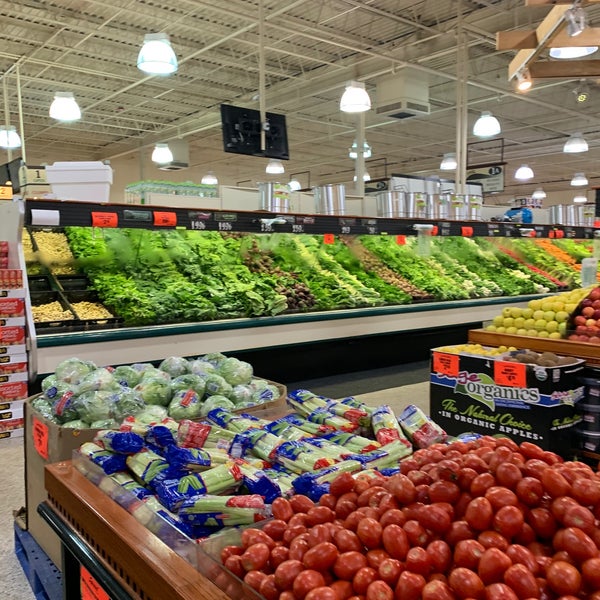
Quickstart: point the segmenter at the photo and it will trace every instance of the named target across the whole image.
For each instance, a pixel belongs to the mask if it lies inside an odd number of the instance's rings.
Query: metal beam
[[[573,6],[573,0],[525,0],[525,6],[545,6],[566,5]],[[595,4],[600,3],[600,0],[584,0],[582,3],[583,7],[587,4]]]
[[[539,45],[538,37],[535,30],[525,30],[521,31],[501,31],[496,33],[496,50],[501,51],[509,50],[534,49]],[[553,47],[585,47],[598,45],[600,41],[600,28],[587,27],[581,34],[575,37],[570,37],[564,30],[557,33],[552,40]]]

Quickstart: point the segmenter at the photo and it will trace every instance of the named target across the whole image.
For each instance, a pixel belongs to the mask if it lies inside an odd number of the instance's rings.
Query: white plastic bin
[[[85,161],[81,162],[56,162],[52,165],[45,166],[47,181],[51,184],[53,194],[60,200],[74,200],[88,202],[108,202],[113,176],[112,168],[99,161]]]

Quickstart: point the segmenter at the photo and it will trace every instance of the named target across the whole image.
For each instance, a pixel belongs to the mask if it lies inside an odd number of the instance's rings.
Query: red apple
[[[596,287],[588,294],[588,298],[592,300],[596,300],[600,299],[600,287]]]
[[[589,327],[596,326],[597,324],[596,320],[592,318],[588,318],[586,321],[586,326]]]
[[[592,305],[593,308],[596,309],[600,309],[600,299],[595,299],[597,300],[593,300]]]
[[[595,310],[591,305],[584,307],[581,312],[582,315],[588,318],[592,316],[594,314]]]
[[[596,309],[592,317],[593,318],[597,320],[599,320],[600,318],[600,309]]]
[[[583,342],[587,342],[589,341],[589,337],[585,335],[579,335],[578,338],[578,340]]]
[[[592,326],[585,328],[587,329],[586,334],[590,336],[596,336],[600,330],[598,327],[594,326]]]
[[[588,333],[587,332],[587,326],[585,325],[577,325],[576,329],[575,327],[575,332],[580,335]]]
[[[600,342],[600,337],[596,336],[593,336],[587,339],[589,343],[599,344]]]
[[[582,316],[583,315],[579,315],[574,318],[574,323],[576,326],[579,325],[585,325],[586,321],[586,317]]]
[[[577,341],[579,340],[579,336],[575,334],[572,334],[568,336],[568,340]]]
[[[593,302],[591,299],[587,298],[581,302],[581,306],[584,308],[587,307],[591,307]]]

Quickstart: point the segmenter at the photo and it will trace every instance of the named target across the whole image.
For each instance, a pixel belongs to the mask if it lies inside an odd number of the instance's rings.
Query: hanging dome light
[[[294,178],[289,181],[288,184],[290,191],[298,191],[302,188],[301,184],[298,180]]]
[[[443,158],[440,165],[440,170],[449,171],[456,170],[457,166],[456,153],[447,153],[443,155]]]
[[[7,149],[15,149],[21,147],[21,139],[14,126],[0,126],[0,148]]]
[[[598,46],[589,46],[587,47],[564,47],[550,48],[549,54],[551,58],[560,59],[570,59],[579,58],[593,54],[598,50]]]
[[[563,153],[579,153],[588,151],[588,145],[581,133],[573,133],[566,142],[563,147]]]
[[[351,81],[346,84],[346,87],[340,101],[340,109],[342,112],[353,113],[358,113],[367,111],[371,109],[371,101],[369,95],[366,90],[364,83],[356,81]]]
[[[49,116],[63,122],[72,122],[81,119],[81,110],[74,97],[73,93],[69,92],[56,92],[52,103],[49,110]]]
[[[208,171],[201,179],[201,183],[207,185],[216,185],[218,184],[218,180],[214,172],[212,171]]]
[[[488,111],[483,111],[473,127],[473,134],[478,137],[489,137],[497,135],[501,132],[501,128],[498,119],[492,115],[492,113]]]
[[[578,204],[582,204],[587,202],[587,196],[582,194],[578,194],[573,198],[573,202]]]
[[[167,143],[157,143],[154,149],[151,157],[152,161],[158,164],[165,164],[170,163],[173,159],[173,155]]]
[[[575,174],[570,182],[571,186],[578,187],[587,186],[589,182],[587,178],[584,173],[575,173]]]
[[[281,174],[285,172],[284,166],[280,160],[271,159],[267,165],[265,171],[269,174]]]
[[[151,75],[168,75],[177,71],[178,63],[174,50],[171,46],[169,36],[165,33],[153,33],[145,35],[143,45],[138,55],[137,62],[137,67],[142,71]]]
[[[514,177],[518,180],[525,181],[533,178],[534,174],[531,168],[527,165],[521,165],[515,173]]]
[[[541,187],[536,189],[535,189],[531,197],[535,200],[543,200],[547,198],[547,195],[545,191]]]
[[[533,83],[531,76],[528,69],[523,69],[525,70],[517,72],[516,77],[516,88],[518,92],[525,92],[529,91],[532,87]]]
[[[349,151],[349,158],[353,159],[357,159],[358,155],[358,144],[355,139]],[[372,156],[372,149],[365,139],[363,146],[363,156],[366,160]]]

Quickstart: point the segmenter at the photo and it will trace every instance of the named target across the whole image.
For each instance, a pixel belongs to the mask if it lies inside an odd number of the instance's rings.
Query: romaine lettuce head
[[[173,357],[168,357],[163,360],[158,367],[159,369],[168,373],[173,377],[175,377],[189,373],[190,365],[187,359],[181,357],[171,356]]]
[[[246,362],[238,360],[237,358],[230,357],[221,362],[218,367],[218,374],[222,376],[232,386],[244,384],[248,384],[251,380],[253,375],[253,369],[252,365]]]
[[[199,376],[189,373],[190,374],[181,375],[173,379],[171,383],[171,388],[173,395],[177,392],[192,389],[202,398],[205,392],[205,380]]]
[[[206,383],[205,393],[208,395],[221,395],[227,397],[231,394],[233,388],[224,378],[216,374],[215,374],[205,376],[205,385]]]
[[[74,404],[77,409],[80,418],[88,423],[111,418],[112,411],[116,398],[114,391],[104,390],[98,390],[96,391],[89,391],[80,395],[75,398]]]
[[[237,385],[234,386],[230,395],[228,396],[237,407],[244,403],[251,402],[254,392],[253,388],[248,385]]]
[[[55,418],[58,423],[65,423],[65,422],[80,418],[79,412],[75,402],[76,398],[69,389],[62,394],[55,396],[52,406],[52,412]]]
[[[117,382],[122,385],[132,388],[140,382],[142,376],[142,372],[134,368],[130,365],[121,365],[116,367],[113,373],[113,376]]]
[[[168,415],[167,409],[165,407],[158,405],[150,405],[143,409],[135,415],[135,421],[139,423],[144,425],[148,425],[152,423],[156,423],[160,422],[165,419]]]
[[[225,409],[234,410],[236,409],[235,405],[227,397],[220,395],[212,395],[207,398],[202,405],[200,413],[201,418],[205,417],[209,412],[215,408],[220,407]]]
[[[199,360],[203,360],[211,363],[216,367],[220,367],[218,366],[228,357],[219,352],[212,352],[214,353],[209,353],[202,356],[198,357]]]
[[[184,419],[195,419],[199,417],[202,406],[201,397],[193,390],[189,389],[176,392],[168,406],[168,415],[177,421],[180,421]]]
[[[95,421],[90,424],[90,428],[97,429],[118,429],[119,425],[114,419],[106,419]]]
[[[63,361],[57,365],[55,372],[56,377],[60,381],[74,385],[78,385],[90,372],[94,371],[97,367],[89,361],[83,361],[77,358],[70,358]]]
[[[121,423],[125,417],[135,415],[146,407],[146,404],[142,398],[132,389],[123,387],[120,391],[116,393],[116,398],[112,408],[111,417],[119,423]]]
[[[43,379],[41,383],[41,389],[44,393],[47,389],[51,387],[55,387],[58,381],[58,379],[55,374],[51,374]]]
[[[163,406],[167,406],[171,398],[171,387],[170,382],[159,376],[155,377],[144,377],[140,383],[134,387],[134,391],[143,399],[146,404],[150,404]]]
[[[201,377],[205,377],[210,374],[217,374],[217,368],[211,363],[207,361],[201,359],[197,359],[190,363],[190,372]]]
[[[83,380],[73,389],[75,395],[80,395],[90,391],[96,391],[100,390],[109,391],[117,391],[122,387],[115,379],[112,372],[105,368],[99,368],[85,376]]]
[[[79,419],[75,419],[75,420],[68,421],[62,424],[62,427],[66,428],[81,429],[88,429],[90,428],[90,424],[84,421]]]

